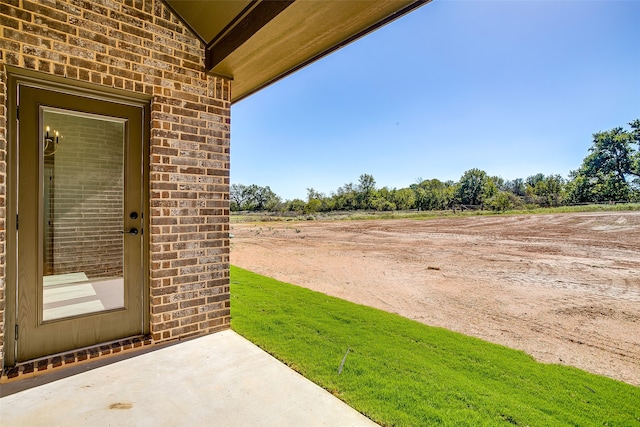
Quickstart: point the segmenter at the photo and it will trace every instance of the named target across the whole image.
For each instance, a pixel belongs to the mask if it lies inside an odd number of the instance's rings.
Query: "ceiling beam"
[[[294,0],[255,0],[211,41],[207,46],[205,54],[205,60],[206,72],[212,72],[215,67],[279,14],[292,4]]]

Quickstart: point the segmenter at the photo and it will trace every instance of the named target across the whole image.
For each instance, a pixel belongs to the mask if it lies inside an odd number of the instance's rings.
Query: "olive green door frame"
[[[7,196],[7,290],[5,360],[7,366],[41,357],[149,333],[148,250],[148,218],[149,100],[120,91],[106,91],[102,88],[86,84],[69,84],[67,80],[8,67],[9,132]],[[82,284],[62,289],[45,289],[45,250],[43,240],[46,226],[45,201],[45,157],[56,150],[46,146],[44,118],[46,114],[85,118],[89,121],[112,123],[121,131],[121,167],[123,179],[119,222],[122,226],[120,246],[122,296],[120,303],[112,307],[54,316],[48,315],[44,308],[47,298],[57,301],[69,289],[89,290],[95,295],[90,278]],[[92,226],[90,216],[86,226]]]

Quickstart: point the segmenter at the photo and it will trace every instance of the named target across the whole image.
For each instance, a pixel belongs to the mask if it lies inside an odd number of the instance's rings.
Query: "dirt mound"
[[[232,224],[231,263],[252,271],[352,301],[396,313],[430,325],[442,327],[525,351],[541,361],[566,364],[640,386],[640,212],[616,212],[450,218],[427,220],[351,221],[250,224]]]

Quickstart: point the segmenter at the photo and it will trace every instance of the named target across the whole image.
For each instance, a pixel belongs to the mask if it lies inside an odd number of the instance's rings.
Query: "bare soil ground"
[[[617,212],[613,213],[578,213],[542,215],[457,217],[428,220],[406,220],[295,222],[251,224],[232,224],[231,255],[232,264],[267,276],[401,315],[434,326],[438,326],[525,351],[543,362],[565,364],[640,386],[640,212]]]

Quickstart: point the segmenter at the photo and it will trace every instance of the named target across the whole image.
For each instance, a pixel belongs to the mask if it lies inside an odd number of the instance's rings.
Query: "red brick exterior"
[[[0,7],[0,286],[0,350],[4,356],[6,286],[5,277],[5,255],[6,195],[9,190],[6,185],[7,133],[7,76],[5,64],[100,85],[148,95],[151,99],[149,200],[150,214],[149,282],[151,339],[155,342],[214,332],[229,327],[229,192],[230,80],[206,75],[204,71],[204,45],[172,13],[161,0],[1,0]]]

